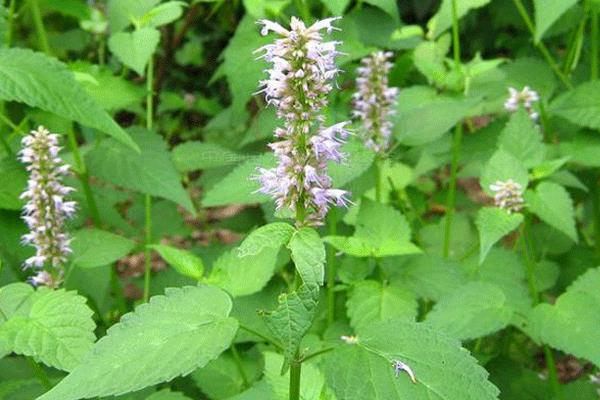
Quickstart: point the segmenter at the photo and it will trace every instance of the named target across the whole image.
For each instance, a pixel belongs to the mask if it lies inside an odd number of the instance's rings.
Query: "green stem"
[[[375,187],[375,193],[376,201],[380,203],[382,202],[382,161],[380,157],[377,157],[375,161],[375,172],[376,176]]]
[[[457,175],[460,156],[462,139],[463,133],[462,122],[459,122],[455,128],[454,139],[452,149],[452,156],[449,185],[446,206],[446,213],[445,228],[443,250],[443,255],[446,260],[449,256],[451,239],[452,226],[455,210],[457,179]]]
[[[150,246],[152,242],[152,217],[151,213],[152,209],[152,200],[150,194],[145,194],[145,239],[144,258],[145,262],[144,275],[144,284],[143,301],[147,302],[149,298],[151,279],[151,251]],[[154,67],[154,58],[151,57],[148,64],[146,78],[146,87],[147,91],[146,104],[146,126],[149,131],[153,128],[153,89]]]
[[[242,379],[244,389],[245,388],[249,388],[250,384],[247,376],[243,367],[243,364],[240,356],[235,344],[231,344],[231,349],[234,361]]]
[[[99,40],[98,47],[98,61],[100,66],[104,66],[106,62],[106,42],[105,35],[100,33],[99,37],[98,42]]]
[[[75,166],[77,170],[79,180],[83,188],[89,210],[91,215],[92,221],[95,227],[100,227],[100,217],[97,205],[93,195],[89,181],[89,176],[84,162],[81,156],[75,134],[72,129],[68,129],[68,143],[74,159]]]
[[[16,3],[16,0],[10,0],[8,11],[7,22],[7,30],[5,40],[6,46],[7,48],[11,46],[12,42],[12,36],[14,20]]]
[[[300,400],[300,392],[301,370],[301,361],[298,360],[298,355],[296,355],[295,359],[291,361],[290,366],[290,377],[289,396],[289,400]]]
[[[46,54],[50,54],[50,48],[48,44],[47,36],[39,6],[39,0],[30,0],[30,8],[31,14],[34,24],[38,38],[38,44],[41,50]]]
[[[31,357],[26,357],[27,362],[34,374],[41,384],[46,390],[50,390],[53,386],[43,368],[38,365]]]
[[[452,225],[455,208],[456,189],[458,165],[460,158],[460,152],[463,132],[462,121],[459,121],[455,128],[452,150],[452,159],[451,164],[450,179],[447,198],[446,211],[445,229],[443,249],[443,257],[448,259],[450,248]],[[460,51],[460,47],[459,24],[457,12],[457,0],[452,0],[452,23],[454,60],[457,71],[461,70]]]
[[[523,253],[527,267],[527,275],[530,293],[534,306],[540,304],[540,298],[535,279],[535,270],[536,266],[535,261],[536,260],[535,251],[530,236],[529,229],[531,221],[531,217],[527,215],[522,226],[522,237]],[[560,385],[553,355],[549,347],[544,344],[543,349],[545,356],[546,366],[548,370],[550,383],[555,394],[555,398],[558,400],[563,400],[564,398],[562,389]]]
[[[591,7],[591,72],[591,80],[598,80],[598,60],[600,56],[600,49],[599,42],[600,38],[599,23],[599,15],[597,7]]]
[[[322,349],[308,355],[304,357],[302,361],[304,362],[308,360],[321,355],[327,353],[336,349],[338,347],[327,347],[329,348]]]
[[[600,261],[600,181],[599,176],[595,170],[592,179],[591,191],[592,197],[593,216],[594,236],[594,243],[595,251],[597,260]]]
[[[570,89],[574,87],[567,76],[563,74],[558,65],[554,60],[552,56],[547,48],[541,40],[538,43],[534,43],[545,59],[548,64],[564,85]],[[528,13],[521,0],[513,0],[513,2],[529,31],[532,36],[535,36],[535,27]]]
[[[272,340],[266,336],[255,330],[242,324],[239,324],[239,328],[248,332],[262,339],[267,343],[268,343],[272,345],[279,350],[282,351],[284,350],[282,346]]]
[[[328,325],[331,326],[335,320],[335,309],[336,301],[335,290],[336,264],[336,250],[331,246],[327,246],[327,296],[328,312],[327,317]],[[327,225],[328,233],[331,237],[337,235],[337,216],[336,209],[332,207],[327,217]]]

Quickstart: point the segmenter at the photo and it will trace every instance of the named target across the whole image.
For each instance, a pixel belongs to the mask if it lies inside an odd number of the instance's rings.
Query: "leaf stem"
[[[298,353],[295,358],[291,361],[290,366],[290,377],[289,396],[289,400],[299,400],[300,398],[301,369],[301,362],[298,358]]]
[[[32,358],[27,356],[26,359],[29,366],[38,380],[45,389],[48,390],[52,389],[53,386],[43,368],[38,365]]]
[[[327,245],[327,277],[326,281],[327,289],[327,297],[328,311],[327,318],[328,326],[331,326],[335,320],[335,307],[336,303],[335,284],[336,272],[337,266],[336,251],[331,245]],[[335,208],[332,208],[329,212],[326,220],[328,233],[329,235],[333,236],[337,234],[337,213]]]
[[[50,48],[48,43],[47,36],[42,17],[39,5],[39,0],[30,0],[29,3],[31,14],[36,31],[38,38],[38,44],[41,50],[45,53],[49,55],[50,53]]]
[[[150,246],[152,243],[152,199],[150,194],[145,194],[145,237],[144,260],[144,282],[143,301],[147,302],[149,299],[151,280],[151,251]],[[152,130],[153,126],[153,93],[154,57],[151,57],[147,66],[146,83],[147,94],[146,101],[146,126],[148,130]]]
[[[5,40],[6,47],[8,48],[11,46],[12,42],[12,35],[14,19],[15,14],[16,0],[10,0],[8,11],[7,22],[7,30]]]
[[[600,38],[599,23],[599,18],[598,7],[594,7],[592,4],[591,11],[591,75],[591,80],[598,80],[598,60],[600,56],[600,49],[599,42]]]
[[[304,362],[310,359],[321,355],[327,353],[336,349],[338,347],[327,347],[329,348],[322,349],[308,355],[304,357],[302,361]]]
[[[92,192],[89,181],[89,176],[84,162],[81,156],[75,134],[73,130],[69,129],[67,133],[69,147],[72,152],[79,180],[83,188],[89,210],[91,215],[92,221],[95,227],[100,227],[100,217],[97,205]]]
[[[375,187],[375,193],[376,201],[380,203],[382,202],[382,161],[380,157],[378,156],[375,160],[375,172],[376,176]]]
[[[452,148],[452,156],[449,185],[446,206],[445,230],[444,234],[443,253],[444,259],[449,257],[453,217],[455,210],[456,188],[458,166],[460,158],[461,145],[463,133],[462,121],[459,121],[455,128],[454,137]],[[457,12],[457,0],[452,0],[452,23],[454,60],[457,71],[461,70],[460,51],[460,47],[459,24]]]
[[[563,74],[547,48],[541,40],[536,43],[534,38],[534,44],[538,49],[541,53],[544,58],[553,71],[559,78],[564,85],[570,89],[574,87],[571,82],[567,76]],[[512,0],[516,8],[532,36],[535,37],[535,27],[526,9],[523,4],[522,0]]]
[[[526,215],[522,226],[521,233],[522,237],[523,253],[527,267],[527,274],[530,293],[534,307],[540,303],[540,298],[535,279],[535,270],[536,266],[535,261],[535,250],[531,241],[529,230],[531,219],[531,215]],[[555,398],[558,400],[564,400],[563,392],[559,382],[556,368],[554,358],[550,349],[546,344],[543,344],[543,349],[545,356],[546,366],[548,371],[550,383],[555,394]]]
[[[247,376],[243,367],[242,361],[239,353],[234,343],[232,343],[231,346],[231,350],[233,357],[235,363],[241,378],[242,378],[243,386],[245,388],[249,388],[250,384]]]
[[[240,323],[239,328],[244,330],[264,340],[265,342],[270,344],[277,348],[278,350],[282,351],[284,350],[282,346],[275,342],[271,339],[255,330],[244,325]]]

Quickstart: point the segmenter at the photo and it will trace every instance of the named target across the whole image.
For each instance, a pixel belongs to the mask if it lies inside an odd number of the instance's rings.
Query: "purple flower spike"
[[[389,118],[395,113],[395,107],[399,89],[388,86],[388,73],[392,66],[389,60],[393,54],[389,52],[377,52],[361,60],[361,67],[357,68],[358,76],[356,80],[357,91],[353,96],[353,116],[363,122],[361,131],[366,146],[379,153],[385,152],[389,148],[392,132],[392,123]]]
[[[336,49],[338,42],[323,40],[322,30],[329,34],[336,29],[332,24],[337,18],[324,19],[308,27],[299,19],[292,17],[289,30],[278,24],[267,20],[258,21],[263,27],[261,33],[274,32],[281,36],[273,43],[256,50],[264,53],[261,57],[271,64],[271,69],[267,70],[268,78],[260,82],[261,88],[260,93],[264,93],[267,103],[276,107],[278,118],[283,119],[283,126],[275,129],[274,136],[280,140],[269,145],[278,161],[277,167],[272,169],[259,168],[259,176],[254,178],[261,184],[260,192],[274,197],[278,209],[287,208],[296,211],[301,208],[307,212],[298,224],[319,225],[331,206],[347,206],[349,192],[331,188],[332,182],[327,171],[327,161],[341,162],[346,159],[340,148],[349,134],[346,127],[350,122],[343,122],[328,127],[322,126],[324,119],[322,111],[327,104],[327,96],[332,89],[332,81],[338,73],[335,58],[340,54]]]

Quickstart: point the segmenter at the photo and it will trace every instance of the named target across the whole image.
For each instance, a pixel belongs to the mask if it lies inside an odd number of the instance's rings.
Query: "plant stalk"
[[[300,400],[300,392],[301,370],[301,362],[298,358],[298,353],[295,358],[291,361],[290,366],[290,379],[289,396],[289,400]]]
[[[150,195],[146,193],[145,198],[145,230],[144,267],[144,284],[143,301],[147,302],[149,299],[151,280],[151,251],[150,246],[152,243],[152,199]],[[147,69],[146,86],[147,84],[146,113],[146,126],[149,131],[153,128],[153,86],[154,64],[154,58],[151,56]]]
[[[335,288],[335,281],[337,265],[335,250],[332,246],[328,245],[327,248],[327,296],[328,312],[327,317],[328,325],[331,326],[335,320],[335,307],[336,303]],[[328,234],[332,236],[337,235],[337,213],[335,208],[331,208],[327,217],[327,224]]]
[[[573,88],[572,84],[568,77],[561,71],[558,65],[555,61],[547,48],[541,40],[534,44],[538,49],[550,67],[553,71],[559,78],[564,85],[569,89]],[[513,2],[525,24],[530,32],[532,36],[535,36],[535,27],[524,5],[523,4],[522,0],[513,0]]]
[[[9,4],[7,20],[7,30],[5,40],[6,47],[8,48],[11,46],[12,42],[12,37],[13,27],[15,16],[14,18],[15,14],[16,0],[10,0]]]
[[[243,367],[243,364],[240,356],[235,344],[231,344],[231,349],[234,361],[242,379],[244,389],[245,388],[249,388],[250,386],[249,380]]]
[[[600,56],[600,47],[599,43],[600,39],[599,20],[599,15],[597,7],[591,7],[591,72],[591,80],[598,80],[598,60]]]
[[[42,17],[39,5],[39,0],[30,0],[29,4],[32,17],[38,38],[38,44],[41,50],[45,53],[49,55],[50,53],[50,48],[48,43],[47,36]]]

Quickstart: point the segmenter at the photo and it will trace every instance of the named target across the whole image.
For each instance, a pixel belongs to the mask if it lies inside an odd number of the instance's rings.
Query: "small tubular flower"
[[[533,105],[540,100],[539,94],[535,91],[531,89],[527,86],[526,86],[520,91],[512,87],[508,89],[509,93],[509,97],[504,104],[505,109],[510,112],[516,112],[519,108],[520,104],[522,104],[532,120],[536,122],[540,115],[533,109]]]
[[[50,133],[46,128],[40,126],[37,130],[33,130],[22,141],[23,149],[19,152],[20,159],[23,163],[28,164],[26,168],[29,173],[29,178],[26,190],[21,195],[21,199],[27,199],[22,216],[29,229],[29,233],[22,236],[22,243],[34,246],[37,253],[24,262],[24,268],[36,268],[41,270],[29,281],[35,285],[55,286],[63,272],[58,268],[66,261],[67,255],[71,252],[70,245],[70,238],[64,231],[64,221],[74,215],[76,208],[76,202],[65,200],[65,196],[75,189],[63,185],[61,181],[63,176],[69,173],[69,166],[62,164],[62,160],[58,156],[60,149],[58,145],[58,135]],[[49,265],[58,269],[54,275],[42,270],[45,265]]]
[[[259,192],[273,196],[278,210],[286,208],[296,212],[298,225],[308,224],[315,225],[320,223],[332,205],[344,206],[349,203],[348,192],[332,188],[332,182],[327,171],[327,161],[342,162],[346,159],[340,148],[349,134],[346,127],[350,122],[343,122],[327,127],[323,126],[324,118],[321,111],[327,104],[327,96],[332,89],[332,82],[338,72],[334,59],[340,54],[335,48],[340,42],[324,41],[321,31],[331,32],[336,29],[332,24],[337,18],[324,19],[308,27],[299,19],[292,17],[289,30],[272,21],[264,20],[257,21],[262,25],[261,33],[265,35],[272,31],[281,36],[273,42],[256,50],[272,66],[267,72],[268,78],[259,83],[268,104],[276,107],[278,118],[283,120],[283,126],[275,129],[274,136],[280,140],[269,145],[278,162],[277,167],[270,169],[258,168],[259,175],[253,178],[260,183]]]
[[[496,181],[494,184],[490,185],[490,189],[495,192],[494,198],[494,202],[497,207],[504,209],[509,213],[518,212],[522,210],[524,204],[523,193],[523,189],[521,185],[511,179],[504,181]]]
[[[362,59],[361,65],[357,70],[358,75],[356,82],[357,91],[353,96],[353,116],[362,122],[362,133],[366,146],[379,153],[383,152],[389,147],[393,125],[389,118],[395,113],[395,108],[399,89],[388,86],[388,73],[392,66],[389,60],[392,56],[392,52],[384,52],[380,51]]]

